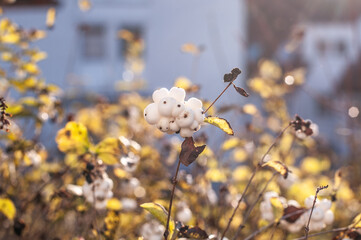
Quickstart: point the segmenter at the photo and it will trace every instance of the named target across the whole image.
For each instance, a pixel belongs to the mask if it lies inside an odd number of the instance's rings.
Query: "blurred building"
[[[246,12],[244,1],[234,0],[225,1],[219,0],[184,0],[180,1],[172,0],[81,0],[77,1],[61,0],[43,0],[29,1],[19,0],[11,4],[3,5],[4,15],[25,28],[45,28],[47,10],[51,7],[56,7],[56,20],[53,29],[48,30],[48,37],[35,44],[41,49],[48,53],[48,59],[39,64],[47,81],[58,84],[68,93],[75,92],[79,94],[90,92],[109,94],[113,93],[117,90],[132,89],[141,89],[147,92],[159,87],[171,87],[175,79],[180,76],[185,76],[204,87],[201,91],[203,95],[210,99],[217,95],[224,84],[222,80],[223,74],[230,71],[233,67],[245,68],[245,46],[240,43],[242,39],[246,39]],[[203,51],[199,54],[193,51],[181,52],[181,46],[186,43],[191,43],[196,47],[202,46]]]

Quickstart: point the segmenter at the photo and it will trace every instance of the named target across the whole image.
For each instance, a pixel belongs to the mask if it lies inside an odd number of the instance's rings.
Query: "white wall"
[[[234,66],[245,70],[246,60],[246,50],[241,43],[241,39],[246,39],[246,8],[243,1],[235,0],[156,0],[120,1],[108,0],[104,1],[94,0],[92,9],[86,13],[78,10],[77,1],[59,0],[60,4],[57,8],[57,17],[54,29],[49,32],[47,38],[35,44],[48,53],[48,59],[42,62],[40,66],[47,81],[55,83],[66,89],[77,86],[77,91],[114,92],[114,82],[121,79],[121,72],[115,55],[117,50],[116,33],[122,24],[138,24],[143,26],[146,47],[145,54],[146,66],[144,76],[148,85],[146,91],[150,92],[159,87],[170,87],[177,76],[184,75],[191,78],[193,57],[180,51],[182,44],[189,42],[203,45],[207,48],[201,56],[195,82],[203,86],[201,94],[210,99],[214,98],[224,86],[222,79],[224,73],[229,72]],[[79,58],[79,36],[77,29],[80,23],[102,23],[106,25],[107,58],[104,62],[88,63]],[[31,8],[21,7],[23,8],[5,8],[5,16],[27,28],[45,28],[45,19],[47,7]],[[238,99],[236,94],[229,94],[229,98]],[[79,85],[78,81],[82,82],[84,86]]]

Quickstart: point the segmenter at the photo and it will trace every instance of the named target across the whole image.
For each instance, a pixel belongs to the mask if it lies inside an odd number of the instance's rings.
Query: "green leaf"
[[[233,129],[231,127],[228,121],[227,120],[222,118],[209,116],[204,119],[204,122],[211,124],[219,128],[229,135],[234,135]]]
[[[56,137],[56,142],[58,145],[58,149],[63,152],[71,152],[79,154],[84,154],[88,149],[90,145],[89,141],[86,127],[83,124],[74,122],[70,121],[72,122],[68,122],[64,128],[59,130]]]
[[[95,151],[98,156],[104,163],[109,164],[114,164],[119,163],[119,160],[121,156],[125,151],[124,146],[118,138],[107,138],[102,141],[96,145],[95,150]]]
[[[140,206],[152,214],[162,225],[166,226],[168,216],[168,212],[167,211],[162,205],[155,203],[145,203],[141,205]],[[169,227],[169,234],[171,240],[175,230],[175,224],[173,220],[171,219],[170,218]]]
[[[7,198],[0,198],[0,212],[2,212],[5,216],[11,220],[13,220],[16,214],[16,210],[15,206],[11,200]]]

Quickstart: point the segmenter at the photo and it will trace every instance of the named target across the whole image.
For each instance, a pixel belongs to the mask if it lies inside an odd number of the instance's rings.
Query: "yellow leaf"
[[[31,56],[31,60],[35,62],[38,62],[46,58],[47,57],[47,53],[45,52],[37,52]]]
[[[216,168],[212,168],[214,169],[209,169],[206,173],[205,178],[213,182],[224,182],[228,179],[227,178],[225,174],[225,173],[220,170]]]
[[[24,70],[31,74],[38,74],[39,72],[38,66],[34,63],[30,62],[29,63],[25,63],[22,67]]]
[[[247,158],[248,154],[247,153],[244,149],[240,148],[239,148],[235,150],[234,149],[233,156],[235,161],[238,162],[244,162]]]
[[[13,54],[10,52],[3,52],[1,56],[2,60],[5,61],[9,61],[13,58]]]
[[[232,172],[232,176],[234,180],[234,181],[238,182],[248,180],[249,176],[251,172],[249,168],[245,166],[239,166]]]
[[[204,122],[211,124],[219,128],[229,135],[233,135],[234,134],[233,130],[227,120],[226,120],[222,118],[217,117],[213,117],[209,116],[204,119]]]
[[[185,91],[190,92],[197,92],[199,90],[199,86],[192,83],[188,78],[181,76],[176,79],[174,85],[176,87],[183,88]]]
[[[141,205],[140,206],[152,214],[162,225],[166,226],[168,215],[168,213],[162,205],[155,203],[144,203]],[[169,239],[172,239],[175,228],[175,224],[173,220],[171,219],[170,218],[169,227]]]
[[[120,168],[115,168],[113,171],[115,176],[116,176],[121,179],[124,179],[128,177],[129,175],[129,173],[124,170]]]
[[[270,202],[272,206],[274,217],[276,222],[278,222],[281,218],[283,215],[284,208],[282,203],[278,197],[272,197],[270,200]]]
[[[20,41],[20,37],[19,33],[15,32],[13,33],[9,33],[2,36],[1,37],[1,41],[4,43],[14,44],[19,42]]]
[[[56,142],[58,145],[58,149],[63,152],[73,152],[78,154],[82,154],[86,152],[88,149],[90,145],[88,137],[87,130],[85,126],[79,123],[73,122],[68,122],[64,128],[59,130],[56,137]]]
[[[119,200],[115,198],[112,198],[108,200],[107,203],[106,208],[111,210],[118,211],[122,209],[122,204]]]
[[[361,228],[361,213],[357,215],[353,220],[352,224],[353,228]]]
[[[200,50],[199,49],[195,44],[191,43],[185,43],[187,44],[183,44],[181,48],[182,51],[187,53],[194,54],[194,55],[199,54]]]
[[[289,170],[288,170],[287,166],[283,163],[279,161],[269,161],[263,164],[262,163],[262,167],[269,167],[271,168],[280,174],[286,179],[288,175]]]
[[[231,137],[233,138],[230,138],[224,142],[223,142],[222,146],[222,150],[225,151],[229,150],[236,147],[240,144],[240,139],[235,137]]]
[[[55,22],[56,12],[55,8],[51,7],[53,8],[49,8],[47,12],[46,20],[46,24],[48,28],[52,28]]]
[[[95,151],[98,156],[104,163],[109,164],[114,164],[119,163],[119,160],[122,154],[125,152],[124,147],[121,142],[118,138],[107,138],[102,141],[95,147]]]
[[[321,172],[329,169],[330,165],[330,163],[328,159],[321,159],[314,157],[307,157],[303,159],[301,166],[302,171],[303,171],[310,174],[317,174]]]
[[[280,78],[282,73],[282,71],[280,67],[276,62],[268,60],[261,60],[260,62],[259,71],[261,76],[265,78],[275,79],[276,80]]]
[[[336,171],[334,177],[334,185],[333,190],[336,191],[338,190],[341,184],[342,180],[342,173],[341,169],[340,169]]]
[[[243,107],[243,112],[250,115],[255,115],[258,111],[255,105],[251,104],[245,104]]]
[[[288,152],[290,151],[293,141],[293,135],[291,134],[284,134],[280,142],[279,147],[280,151],[284,154],[290,153]]]
[[[78,0],[78,4],[79,8],[83,11],[89,11],[91,7],[91,2],[88,0]]]
[[[2,212],[5,216],[11,220],[14,219],[14,218],[16,214],[16,210],[15,206],[11,200],[7,198],[0,198],[0,212]]]

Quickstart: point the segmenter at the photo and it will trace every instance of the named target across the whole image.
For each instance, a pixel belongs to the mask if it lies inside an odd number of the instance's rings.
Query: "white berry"
[[[158,110],[158,107],[156,103],[150,103],[144,110],[144,116],[147,122],[152,125],[156,124],[159,121],[160,117]]]
[[[164,88],[161,88],[161,89],[154,91],[153,95],[152,96],[154,102],[157,103],[162,99],[166,97],[168,97],[169,93],[168,89]]]
[[[160,115],[164,117],[170,117],[172,116],[172,112],[175,107],[177,103],[175,99],[171,97],[165,97],[167,98],[162,98],[158,103],[158,110]]]
[[[169,118],[163,117],[158,121],[158,122],[156,126],[157,126],[157,128],[163,132],[166,132],[170,130],[169,127]]]
[[[179,115],[184,111],[185,107],[185,105],[183,103],[179,102],[178,101],[175,105],[175,106],[172,111],[172,115],[173,117],[177,117]]]
[[[197,109],[202,108],[202,101],[201,101],[198,99],[193,97],[191,98],[186,102],[186,106],[187,106],[193,109]]]
[[[194,131],[188,128],[181,128],[180,132],[180,136],[184,138],[189,137],[191,137],[193,135]]]
[[[169,92],[169,96],[173,97],[175,99],[179,102],[184,102],[185,97],[186,93],[184,89],[183,88],[173,87],[172,87]]]
[[[182,128],[186,128],[190,127],[194,120],[194,115],[193,111],[189,108],[186,108],[176,119],[177,124]]]

